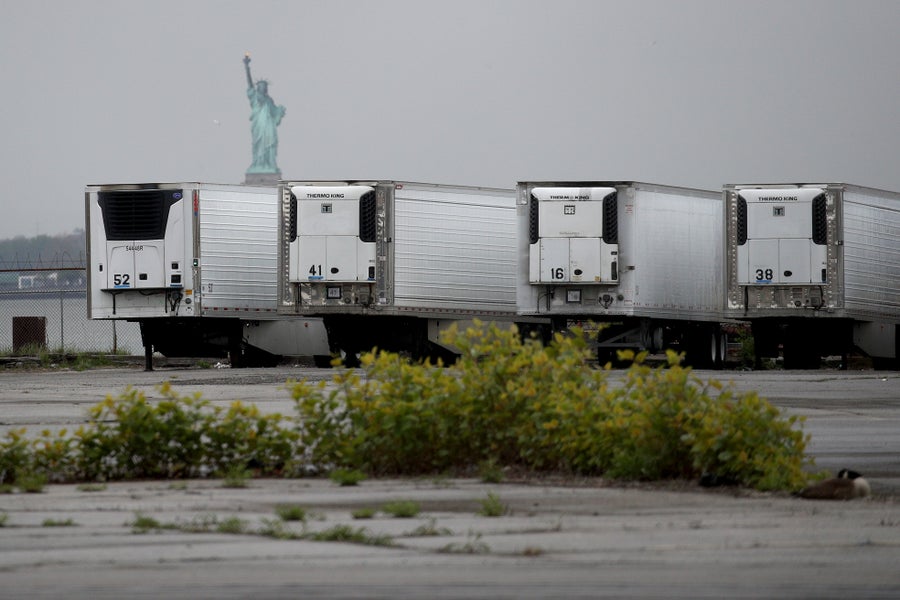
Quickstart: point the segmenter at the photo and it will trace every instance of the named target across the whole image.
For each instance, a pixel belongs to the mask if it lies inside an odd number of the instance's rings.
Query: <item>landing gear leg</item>
[[[151,343],[145,343],[144,346],[145,368],[143,369],[146,371],[153,371],[153,364],[152,360],[153,348]]]

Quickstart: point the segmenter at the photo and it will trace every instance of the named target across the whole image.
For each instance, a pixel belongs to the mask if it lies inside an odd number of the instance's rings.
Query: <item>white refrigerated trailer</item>
[[[277,188],[190,182],[168,183],[88,185],[85,190],[88,269],[88,317],[92,319],[121,319],[140,323],[147,369],[152,368],[152,351],[168,356],[230,357],[233,366],[276,363],[280,357],[329,355],[328,341],[321,318],[287,318],[277,312]]]
[[[720,191],[708,191],[628,181],[530,181],[517,184],[519,255],[517,297],[521,314],[551,318],[556,331],[574,324],[591,322],[603,325],[596,342],[600,362],[615,358],[617,349],[660,351],[673,347],[686,352],[688,361],[699,366],[720,366],[724,360],[727,342],[723,330],[723,203]]]
[[[280,311],[285,314],[323,317],[334,354],[340,352],[348,364],[354,364],[356,354],[374,347],[411,354],[416,357],[433,356],[452,357],[452,349],[440,346],[440,330],[453,323],[465,324],[473,319],[505,323],[518,322],[524,329],[541,325],[537,319],[519,319],[516,313],[515,269],[516,265],[516,227],[514,190],[380,180],[352,180],[344,181],[284,181],[281,185]]]
[[[777,355],[780,347],[786,368],[810,368],[818,365],[822,356],[847,354],[857,348],[872,357],[876,366],[899,368],[900,329],[900,193],[840,183],[815,184],[730,184],[723,187],[726,206],[727,314],[751,323],[757,359]]]

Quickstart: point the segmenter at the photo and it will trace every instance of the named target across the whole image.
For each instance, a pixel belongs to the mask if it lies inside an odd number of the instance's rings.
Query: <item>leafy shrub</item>
[[[807,437],[794,428],[804,419],[794,416],[783,419],[779,410],[753,393],[738,394],[714,380],[705,383],[679,364],[679,357],[669,352],[669,367],[652,369],[643,364],[643,355],[637,356],[621,391],[611,406],[608,419],[601,424],[599,452],[606,462],[606,473],[612,477],[632,479],[690,478],[705,473],[713,473],[759,489],[795,489],[805,482],[804,465],[811,463],[804,455]]]
[[[341,371],[335,377],[336,388],[327,393],[302,381],[291,388],[299,415],[299,437],[313,463],[328,468],[355,468],[378,474],[419,474],[466,470],[480,464],[524,467],[536,471],[558,471],[633,480],[698,477],[705,472],[714,472],[759,489],[797,489],[805,483],[804,466],[812,463],[804,454],[807,437],[795,428],[803,419],[782,417],[780,411],[753,393],[740,394],[716,381],[703,382],[680,364],[680,356],[669,352],[667,365],[653,369],[643,364],[645,354],[621,353],[619,359],[633,362],[622,385],[610,386],[606,371],[587,367],[588,345],[579,329],[568,335],[557,334],[547,346],[519,336],[516,330],[479,325],[461,333],[451,328],[444,340],[461,350],[459,361],[449,367],[410,363],[394,353],[375,351],[361,356],[362,371]]]
[[[198,394],[179,397],[166,382],[158,389],[164,398],[156,403],[148,402],[143,392],[130,388],[117,398],[109,397],[91,409],[91,423],[76,432],[77,462],[81,476],[87,479],[168,478],[191,477],[210,472],[239,474],[244,478],[251,476],[250,469],[264,475],[281,474],[292,465],[297,434],[293,429],[283,426],[284,418],[279,413],[261,415],[257,407],[234,402],[226,409],[212,405]]]
[[[33,471],[33,463],[34,459],[28,439],[25,437],[27,432],[24,428],[8,430],[5,438],[0,445],[0,483],[9,484],[15,483],[17,473]]]
[[[361,356],[362,370],[337,370],[332,385],[290,382],[297,415],[261,414],[255,406],[235,402],[223,409],[195,395],[180,397],[166,383],[159,388],[163,399],[150,403],[140,391],[128,387],[118,398],[108,397],[90,410],[90,422],[72,434],[44,432],[33,441],[26,438],[24,429],[10,430],[0,442],[0,485],[20,485],[22,477],[56,481],[192,477],[212,473],[242,473],[242,477],[297,474],[301,465],[324,472],[384,475],[412,475],[480,472],[485,479],[496,480],[509,467],[636,480],[697,477],[707,472],[761,489],[798,489],[806,483],[804,468],[813,463],[803,455],[808,438],[797,427],[803,419],[783,417],[780,411],[753,393],[740,394],[713,380],[704,383],[680,363],[680,356],[669,352],[667,365],[651,368],[643,364],[644,354],[622,353],[620,359],[634,361],[621,385],[609,385],[606,370],[587,367],[588,347],[581,330],[555,335],[548,344],[520,336],[516,330],[478,324],[462,333],[452,328],[443,338],[462,352],[454,366],[414,364],[396,354],[376,351]]]
[[[78,475],[78,467],[75,459],[76,455],[76,440],[69,435],[65,428],[54,434],[48,430],[42,431],[39,437],[31,441],[32,458],[33,456],[32,467],[35,472],[43,474],[49,480],[60,482],[71,480]]]
[[[159,389],[165,398],[155,404],[148,402],[143,392],[130,387],[115,400],[111,395],[90,410],[90,427],[82,427],[75,433],[79,440],[80,460],[84,475],[87,479],[166,478],[191,476],[197,473],[205,457],[203,431],[208,428],[209,404],[196,395],[179,399],[166,383]]]
[[[231,403],[227,409],[214,408],[204,430],[207,455],[205,461],[220,468],[226,468],[231,465],[240,464],[253,469],[262,475],[281,475],[294,469],[293,459],[298,435],[292,428],[285,426],[287,419],[278,413],[261,414],[257,406],[236,401]]]

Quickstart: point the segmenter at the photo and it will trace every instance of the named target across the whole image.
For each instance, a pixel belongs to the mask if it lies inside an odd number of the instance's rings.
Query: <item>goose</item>
[[[797,493],[800,497],[808,499],[831,500],[847,500],[866,497],[870,495],[871,491],[869,484],[858,472],[847,469],[841,469],[837,477],[824,480],[807,487]]]

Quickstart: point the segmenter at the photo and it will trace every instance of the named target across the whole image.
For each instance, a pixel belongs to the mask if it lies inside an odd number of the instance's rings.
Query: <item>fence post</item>
[[[64,303],[63,292],[62,290],[59,291],[60,307],[60,352],[65,355],[64,332]]]

